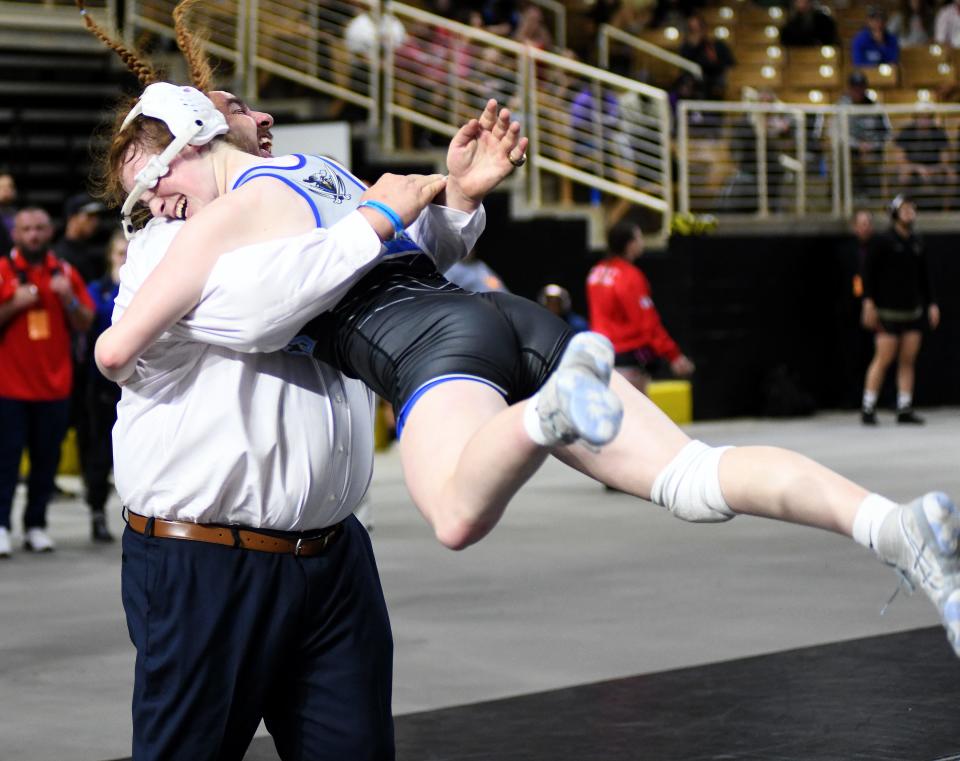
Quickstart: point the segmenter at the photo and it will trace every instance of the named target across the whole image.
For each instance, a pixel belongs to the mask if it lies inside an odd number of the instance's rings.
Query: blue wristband
[[[391,223],[394,229],[394,235],[399,235],[405,228],[401,219],[397,213],[387,205],[381,202],[373,200],[365,200],[359,204],[357,208],[371,208],[379,212],[386,217]]]

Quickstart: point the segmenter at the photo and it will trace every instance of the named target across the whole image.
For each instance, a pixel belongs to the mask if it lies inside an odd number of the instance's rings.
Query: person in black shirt
[[[723,99],[725,94],[727,70],[734,65],[736,61],[729,47],[721,40],[716,39],[709,32],[703,18],[697,15],[692,15],[687,20],[687,32],[679,52],[681,56],[701,66],[704,92],[705,97],[709,99]]]
[[[955,174],[948,161],[950,146],[947,134],[943,127],[937,124],[930,109],[920,108],[913,119],[900,130],[895,140],[898,156],[900,189],[911,194],[920,209],[937,209],[943,207],[946,195],[955,183]]]
[[[833,18],[815,5],[813,0],[794,0],[792,12],[780,33],[780,40],[785,46],[812,47],[826,45],[837,45],[839,41],[836,24]]]
[[[862,423],[876,425],[876,403],[887,368],[897,359],[897,423],[922,424],[924,420],[913,411],[912,402],[915,377],[915,361],[921,345],[924,322],[935,330],[941,319],[934,294],[932,281],[921,241],[912,232],[917,213],[915,204],[904,195],[899,195],[889,204],[892,223],[890,231],[875,237],[864,261],[862,321],[866,328],[875,332],[875,352],[866,374],[862,406]]]

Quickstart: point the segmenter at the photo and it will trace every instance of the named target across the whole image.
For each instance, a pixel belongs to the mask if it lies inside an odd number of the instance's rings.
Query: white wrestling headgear
[[[134,230],[131,215],[136,204],[146,190],[154,188],[160,178],[167,174],[170,163],[186,145],[205,145],[218,136],[227,133],[229,129],[224,116],[205,95],[193,87],[179,86],[164,82],[158,82],[148,86],[121,125],[121,132],[140,115],[163,121],[173,135],[173,141],[157,156],[153,156],[135,177],[135,185],[128,195],[121,210],[123,231],[128,240],[132,237]]]

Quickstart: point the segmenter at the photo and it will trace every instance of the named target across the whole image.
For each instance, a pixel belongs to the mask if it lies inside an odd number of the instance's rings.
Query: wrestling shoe
[[[960,658],[960,510],[945,493],[930,492],[891,512],[881,525],[877,545],[878,555],[888,564],[893,565],[911,592],[917,587],[921,587],[937,608],[951,645]]]
[[[876,411],[872,409],[861,409],[861,421],[863,425],[876,426],[877,422]]]
[[[28,551],[40,553],[49,553],[54,551],[55,545],[53,541],[44,529],[35,527],[26,530],[24,540],[24,549]]]
[[[582,332],[574,335],[568,343],[557,367],[556,372],[566,369],[579,369],[591,374],[605,385],[609,385],[611,375],[613,371],[615,355],[613,345],[607,337],[595,332]]]
[[[9,531],[4,527],[0,527],[0,558],[11,558],[12,549]]]
[[[898,411],[897,416],[897,423],[902,424],[922,425],[925,424],[925,419],[917,414],[912,408],[906,408]]]
[[[623,414],[622,403],[606,384],[590,373],[580,368],[560,367],[547,381],[537,394],[537,414],[542,432],[548,441],[566,444],[581,441],[593,447],[599,447],[610,442],[619,432]]]

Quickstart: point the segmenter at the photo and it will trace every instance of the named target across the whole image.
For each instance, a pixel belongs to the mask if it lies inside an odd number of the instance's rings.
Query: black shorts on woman
[[[363,277],[333,309],[304,326],[302,333],[314,341],[313,356],[358,379],[394,406],[399,436],[409,411],[423,393],[439,383],[455,380],[474,380],[494,388],[511,404],[532,396],[552,373],[573,333],[564,321],[530,300],[508,293],[471,293],[446,281],[426,255],[418,254],[385,261]]]

